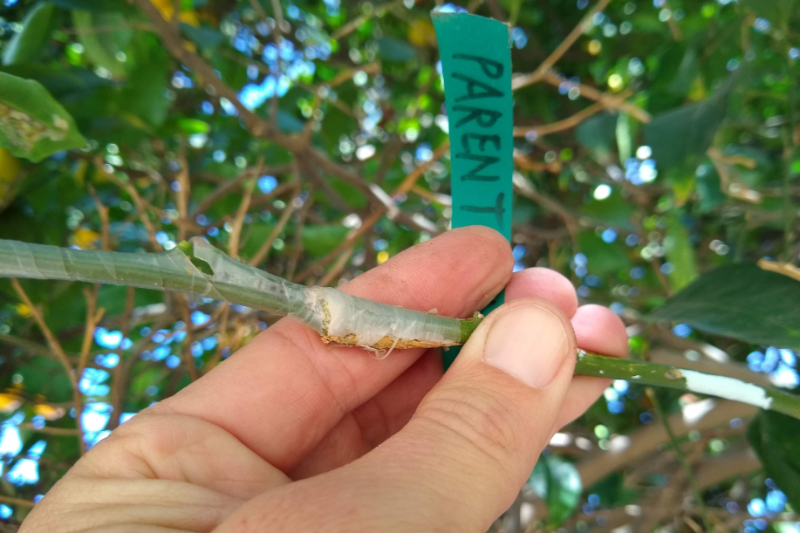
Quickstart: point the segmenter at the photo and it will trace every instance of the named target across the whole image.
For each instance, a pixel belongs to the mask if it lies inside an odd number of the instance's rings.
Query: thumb
[[[404,429],[362,459],[361,468],[371,468],[388,485],[406,488],[406,493],[398,494],[395,502],[403,502],[406,511],[423,520],[442,522],[419,524],[420,530],[467,531],[486,531],[494,520],[510,505],[532,470],[541,451],[550,439],[573,372],[576,349],[574,334],[568,319],[555,305],[540,299],[519,299],[502,306],[483,321],[439,384],[423,399],[414,416]]]

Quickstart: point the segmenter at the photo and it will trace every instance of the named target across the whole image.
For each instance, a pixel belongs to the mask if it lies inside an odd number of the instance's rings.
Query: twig
[[[181,350],[182,360],[191,381],[197,381],[198,374],[191,351],[192,344],[194,340],[194,332],[191,319],[191,312],[189,305],[188,296],[183,294],[176,295],[179,303],[182,319],[185,325],[186,336],[183,341]]]
[[[282,28],[284,20],[283,15],[282,8],[279,0],[271,0],[273,11],[274,18],[276,23],[276,28],[275,30],[277,43],[280,44],[283,38],[283,28]]]
[[[207,363],[205,372],[212,370],[222,359],[222,352],[225,347],[230,347],[230,344],[227,333],[228,325],[230,314],[230,305],[227,303],[222,303],[221,306],[222,310],[218,328],[218,333],[219,337],[216,351],[214,356]]]
[[[218,187],[198,202],[196,208],[191,212],[193,217],[199,214],[207,212],[215,203],[228,194],[232,193],[249,179],[256,176],[258,169],[258,173],[278,176],[283,174],[289,170],[289,165],[284,166],[257,169],[252,168],[245,171],[233,179],[221,181]],[[289,189],[284,184],[281,184],[267,194],[271,197],[278,196]]]
[[[120,346],[114,351],[120,359],[113,371],[113,380],[111,386],[111,394],[112,416],[109,420],[107,429],[112,430],[118,426],[121,413],[122,413],[125,389],[127,364],[123,363],[123,351]],[[128,287],[126,298],[126,303],[122,318],[121,330],[123,338],[127,338],[130,332],[131,326],[131,320],[135,304],[135,287]],[[135,360],[139,352],[134,349],[129,356],[131,360]]]
[[[668,9],[673,12],[668,19],[667,22],[670,32],[674,41],[679,42],[682,40],[683,36],[680,28],[674,18],[674,11],[670,9],[669,2],[665,1],[663,7],[663,8]]]
[[[609,4],[610,0],[599,0],[599,2],[587,13],[579,23],[568,35],[551,54],[551,55],[542,62],[533,73],[515,76],[512,80],[512,90],[516,90],[536,83],[541,80],[545,73],[551,69],[583,33],[586,27],[591,23],[595,14],[603,10]]]
[[[95,26],[91,28],[84,28],[80,29],[74,28],[64,28],[63,31],[69,35],[88,35],[102,33],[109,33],[133,30],[137,30],[156,33],[155,29],[151,24],[143,23],[130,23],[126,24],[110,25],[99,26]]]
[[[381,204],[381,208],[372,212],[367,219],[363,220],[360,227],[356,228],[330,253],[298,274],[294,280],[298,282],[303,282],[315,272],[331,263],[345,250],[349,248],[359,239],[383,216],[385,205]],[[407,175],[401,184],[395,189],[393,196],[408,193],[429,168],[448,152],[450,146],[449,141],[445,141],[435,150],[431,159],[420,165]]]
[[[278,70],[276,74],[276,81],[284,71],[285,67],[282,52],[284,39],[282,26],[284,22],[282,8],[279,0],[271,0],[275,22],[274,39],[278,52],[277,56]],[[269,121],[272,128],[277,130],[279,101],[278,91],[277,90],[272,93],[270,101]]]
[[[265,11],[258,0],[249,0],[252,7],[255,11],[258,17],[263,20],[266,20],[267,16]]]
[[[693,473],[692,468],[683,452],[671,427],[659,399],[654,391],[652,387],[646,387],[646,393],[652,404],[658,418],[669,438],[670,444],[687,479],[700,513],[701,518],[707,532],[713,532],[713,527],[708,518],[705,503]]]
[[[373,203],[382,203],[380,198],[358,174],[332,161],[323,153],[310,145],[302,138],[283,135],[275,127],[242,104],[237,93],[220,78],[212,67],[201,57],[184,46],[182,38],[167,21],[162,18],[158,10],[149,0],[128,0],[135,3],[156,26],[166,48],[177,59],[193,70],[213,89],[217,96],[226,98],[236,109],[243,124],[254,136],[270,140],[292,153],[302,161],[314,163],[325,172],[355,186],[365,193]],[[405,221],[414,226],[413,221]]]
[[[35,502],[28,500],[19,498],[4,496],[0,495],[0,502],[8,504],[17,505],[24,507],[32,508],[35,504]]]
[[[591,86],[582,83],[572,84],[578,88],[582,97],[598,102],[603,103],[606,108],[611,109],[618,109],[627,113],[644,124],[651,121],[651,115],[639,107],[622,99],[617,96],[605,93]],[[542,75],[542,80],[554,86],[558,87],[566,81],[561,77],[551,70]]]
[[[316,284],[320,286],[328,286],[341,272],[346,265],[353,253],[353,249],[352,247],[344,251],[331,268]]]
[[[534,135],[534,139],[550,134],[567,130],[572,129],[591,116],[605,109],[607,106],[599,101],[567,118],[553,123],[540,126],[518,126],[513,128],[513,133],[514,137],[525,137]]]
[[[82,437],[83,426],[82,425],[82,408],[83,404],[74,370],[61,344],[44,321],[43,317],[39,310],[31,301],[23,288],[16,278],[12,278],[11,281],[12,286],[19,297],[29,309],[40,330],[45,338],[53,356],[60,362],[64,369],[71,386],[76,418],[76,423],[81,433],[78,438],[79,444],[79,450],[82,456],[86,451],[85,443]]]
[[[551,198],[539,191],[523,176],[515,172],[513,179],[515,192],[535,202],[561,218],[574,241],[577,238],[579,218],[555,200]]]
[[[179,215],[178,226],[178,238],[180,242],[186,240],[189,221],[189,213],[188,209],[190,194],[190,187],[189,166],[185,154],[185,145],[181,142],[180,151],[177,160],[180,167],[176,174],[178,186],[178,191],[176,191],[176,202]]]
[[[452,197],[449,195],[434,192],[417,185],[415,185],[410,191],[425,199],[438,204],[449,207],[452,206]]]
[[[800,281],[800,269],[790,263],[774,262],[763,258],[758,261],[758,265],[761,269],[782,274],[798,281]]]
[[[664,443],[668,442],[668,437],[661,425],[652,424],[640,428],[630,435],[630,444],[627,449],[620,453],[610,453],[600,450],[593,452],[587,457],[578,463],[577,467],[584,485],[590,486],[614,472],[647,457]],[[686,435],[691,431],[704,431],[721,426],[728,425],[731,419],[738,418],[746,421],[757,414],[757,409],[740,403],[723,401],[718,403],[712,410],[699,420],[692,423],[687,422],[681,413],[672,414],[669,418],[670,424],[677,437]]]
[[[784,215],[784,241],[783,260],[788,261],[793,259],[791,255],[792,243],[794,235],[795,213],[790,192],[793,173],[792,167],[794,163],[796,148],[795,137],[797,133],[796,118],[798,84],[795,76],[789,76],[790,83],[788,100],[789,106],[789,117],[788,124],[783,128],[784,158],[784,172],[783,177],[784,199],[783,205]],[[792,72],[796,69],[788,49],[785,53],[788,71]],[[788,20],[783,23],[788,34]]]
[[[537,172],[551,172],[549,173],[557,174],[561,172],[563,166],[560,160],[557,159],[550,163],[535,161],[531,159],[516,149],[513,153],[514,164],[521,169]]]
[[[329,264],[341,254],[345,250],[353,246],[384,214],[380,211],[373,211],[368,218],[362,221],[361,225],[350,232],[343,242],[339,244],[336,248],[325,257],[309,266],[294,278],[294,282],[302,283],[316,272]]]
[[[396,1],[386,6],[382,6],[376,7],[368,14],[361,15],[350,21],[337,30],[331,37],[332,40],[338,40],[348,35],[358,28],[360,25],[374,17],[380,10],[385,8],[388,9],[403,4],[402,0],[396,0]]]
[[[720,189],[722,193],[733,198],[754,204],[760,204],[762,201],[762,195],[757,191],[743,184],[737,180],[731,175],[732,169],[727,166],[731,163],[741,164],[748,167],[754,161],[750,160],[745,161],[741,158],[733,159],[725,156],[719,148],[712,147],[707,150],[706,154],[712,162],[720,179]],[[790,195],[784,191],[784,197],[790,197]]]
[[[230,236],[228,251],[229,255],[234,258],[238,257],[239,249],[239,243],[245,216],[249,210],[253,192],[256,182],[254,180],[245,186],[245,193],[242,198],[238,209],[233,221]]]
[[[257,266],[265,260],[276,238],[280,235],[295,209],[295,205],[298,199],[299,192],[288,202],[275,226],[259,249],[253,256],[248,263],[252,266]]]
[[[146,231],[150,243],[154,250],[159,251],[163,249],[156,239],[156,231],[154,226],[148,215],[148,209],[146,203],[133,185],[129,182],[123,182],[113,174],[111,174],[112,179],[115,183],[126,191],[131,197],[133,201],[140,220]]]
[[[76,369],[77,379],[80,379],[86,366],[89,353],[93,342],[95,329],[105,312],[104,308],[97,309],[97,301],[99,285],[95,285],[94,290],[87,288],[84,291],[85,298],[87,303],[86,319],[85,328],[79,359]]]
[[[52,356],[52,350],[46,346],[26,339],[4,334],[0,334],[0,342],[8,345],[15,346],[35,355]],[[77,355],[67,355],[68,360],[72,361],[74,360],[77,364],[78,357]]]
[[[286,271],[286,279],[293,279],[299,260],[303,252],[303,248],[302,237],[305,224],[311,210],[313,203],[312,190],[308,190],[308,196],[300,209],[297,217],[292,248],[289,253],[289,260]]]
[[[91,184],[88,184],[88,188],[95,204],[96,209],[101,219],[101,246],[104,251],[110,251],[110,238],[109,234],[110,232],[109,209],[101,201],[94,188]]]
[[[80,431],[75,428],[62,428],[45,426],[37,428],[32,423],[23,423],[18,426],[22,429],[30,430],[30,431],[57,436],[65,436],[74,437],[80,435]]]

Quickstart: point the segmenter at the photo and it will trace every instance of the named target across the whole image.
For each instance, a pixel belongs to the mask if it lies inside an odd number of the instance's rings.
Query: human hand
[[[323,344],[315,332],[290,319],[280,320],[200,380],[126,422],[82,458],[33,510],[19,533],[216,531],[243,533],[267,531],[483,531],[511,504],[552,434],[585,410],[609,383],[603,380],[572,375],[576,347],[622,357],[628,349],[623,323],[608,309],[592,305],[579,307],[570,281],[553,271],[536,268],[510,274],[513,262],[508,244],[495,231],[474,227],[452,231],[406,251],[341,288],[354,295],[424,311],[436,308],[440,314],[465,317],[489,302],[505,285],[507,302],[483,321],[444,377],[438,350],[399,350],[380,362],[357,348],[332,348]]]

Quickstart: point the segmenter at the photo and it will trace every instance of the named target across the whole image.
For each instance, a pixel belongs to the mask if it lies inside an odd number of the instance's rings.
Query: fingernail
[[[552,312],[542,307],[532,304],[511,309],[503,313],[492,326],[488,334],[484,350],[484,361],[504,371],[531,387],[539,389],[547,387],[554,378],[566,357],[568,337],[561,320]]]

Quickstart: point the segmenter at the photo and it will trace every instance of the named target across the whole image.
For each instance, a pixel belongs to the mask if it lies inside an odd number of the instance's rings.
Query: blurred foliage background
[[[468,11],[508,22],[515,78],[515,187],[513,247],[517,270],[534,265],[556,269],[573,280],[581,300],[611,306],[627,323],[632,356],[795,389],[800,381],[796,367],[800,294],[778,289],[752,262],[796,278],[800,242],[796,239],[800,164],[796,108],[800,28],[793,0],[535,0],[477,0],[449,3],[421,0],[2,0],[0,12],[0,141],[0,238],[90,249],[160,252],[195,234],[252,264],[294,281],[335,286],[450,227],[448,124],[431,10]],[[0,517],[10,530],[88,448],[137,412],[198,379],[276,319],[247,308],[142,290],[74,283],[1,280],[0,285]],[[800,427],[792,420],[760,414],[747,405],[615,382],[585,416],[556,434],[519,498],[493,529],[501,531],[800,531]],[[656,308],[665,322],[644,321]],[[676,301],[669,298],[694,282]]]

